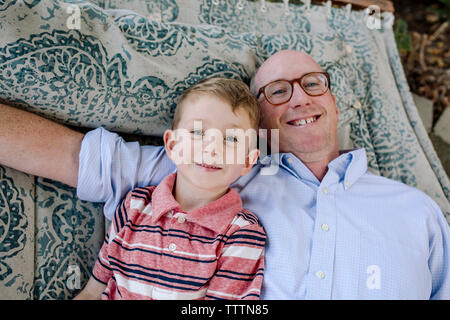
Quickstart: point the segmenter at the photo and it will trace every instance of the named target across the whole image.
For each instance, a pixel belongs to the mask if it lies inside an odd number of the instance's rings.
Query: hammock
[[[450,182],[429,140],[410,93],[400,61],[392,32],[393,18],[392,12],[370,13],[364,10],[351,10],[350,4],[335,9],[330,2],[313,6],[308,0],[300,4],[234,0],[173,0],[143,1],[133,0],[61,1],[0,1],[0,102],[17,106],[81,130],[102,126],[123,135],[141,136],[144,143],[150,141],[143,136],[159,137],[170,124],[178,98],[185,89],[202,79],[213,75],[237,78],[247,82],[263,60],[281,49],[296,49],[310,54],[331,76],[332,91],[336,97],[339,110],[339,137],[342,148],[366,148],[370,170],[375,173],[402,182],[422,190],[436,201],[450,223]],[[31,176],[0,165],[0,299],[71,299],[87,281],[104,237],[105,223],[101,205],[77,200],[75,189],[54,181]]]

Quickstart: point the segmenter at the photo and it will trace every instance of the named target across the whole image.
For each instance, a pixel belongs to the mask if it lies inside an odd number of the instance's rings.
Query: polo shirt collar
[[[236,214],[242,211],[242,202],[240,197],[236,190],[230,188],[228,192],[220,198],[203,206],[188,212],[182,210],[179,204],[173,196],[173,189],[176,179],[177,174],[173,173],[162,180],[160,184],[155,189],[152,194],[152,222],[158,221],[162,216],[173,210],[173,214],[180,212],[185,213],[187,220],[196,223],[217,233],[221,233],[230,225]]]

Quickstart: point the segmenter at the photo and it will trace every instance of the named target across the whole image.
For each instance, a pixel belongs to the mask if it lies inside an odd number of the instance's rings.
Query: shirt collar
[[[228,192],[220,198],[201,207],[188,212],[183,211],[178,203],[173,196],[173,189],[176,179],[176,173],[173,173],[162,180],[160,184],[155,189],[152,194],[152,221],[156,222],[164,215],[172,211],[172,209],[174,214],[180,212],[185,213],[187,219],[211,230],[219,234],[223,232],[231,223],[234,218],[242,209],[242,201],[237,191],[230,188]]]
[[[284,169],[300,179],[309,181],[315,184],[328,185],[342,181],[345,181],[345,190],[349,187],[367,171],[367,156],[364,148],[348,150],[341,151],[339,156],[328,164],[328,171],[320,183],[317,179],[301,160],[291,153],[280,153],[267,156],[260,161],[261,167],[279,165]]]

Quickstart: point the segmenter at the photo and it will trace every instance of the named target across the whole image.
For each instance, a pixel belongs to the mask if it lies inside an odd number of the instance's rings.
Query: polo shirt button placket
[[[183,215],[181,215],[177,218],[178,222],[178,223],[183,224],[186,220],[185,216]]]
[[[174,251],[175,251],[177,247],[176,244],[172,243],[170,243],[168,247],[169,251],[173,252]]]

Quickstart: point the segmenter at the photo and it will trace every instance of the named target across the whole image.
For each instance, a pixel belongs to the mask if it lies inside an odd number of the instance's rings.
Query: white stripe
[[[128,279],[122,276],[118,273],[114,273],[114,276],[116,280],[118,286],[124,288],[128,291],[133,293],[138,294],[145,296],[152,297],[152,292],[154,287],[150,285],[144,284],[134,280]]]
[[[124,288],[128,291],[132,293],[139,294],[151,298],[159,300],[187,300],[198,299],[204,297],[206,293],[207,288],[198,291],[190,292],[185,292],[173,291],[166,289],[164,289],[147,284],[136,281],[137,280],[128,279],[117,273],[115,273],[114,276],[116,280],[118,286]]]
[[[149,204],[143,209],[142,213],[149,215],[153,214],[152,213],[152,208],[151,204]]]
[[[241,217],[236,216],[232,222],[232,224],[238,225],[238,226],[242,227],[246,226],[250,224],[250,222],[246,220]]]
[[[241,258],[256,260],[259,259],[262,253],[262,248],[252,248],[244,246],[230,246],[226,248],[225,248],[222,254],[222,256],[240,257]]]
[[[153,298],[159,300],[189,300],[198,299],[204,297],[206,294],[207,288],[202,289],[202,290],[191,292],[183,292],[173,291],[156,287],[155,287],[153,291]]]
[[[141,199],[135,199],[131,198],[130,201],[130,209],[138,209],[136,210],[141,211],[143,209],[144,205],[144,201]]]
[[[109,261],[107,258],[106,260],[104,256],[103,258],[102,252],[100,249],[99,255],[99,259],[104,263],[109,266],[110,266]]]
[[[156,246],[140,243],[131,243],[131,244],[125,241],[121,238],[117,236],[117,237],[121,242],[123,244],[129,247],[142,247],[156,250],[160,251],[164,251],[183,255],[196,257],[199,258],[217,258],[217,256],[216,255],[198,254],[180,251],[179,250],[171,251],[167,248],[156,247]]]
[[[251,289],[245,293],[241,295],[235,295],[218,291],[208,290],[207,294],[208,293],[212,293],[215,295],[224,296],[222,297],[227,297],[231,298],[240,299],[244,297],[250,293],[251,292],[255,292],[259,295],[261,290],[254,288],[252,289]]]
[[[111,244],[116,235],[114,227],[114,223],[111,223],[110,226],[110,231],[108,240],[108,244]]]

